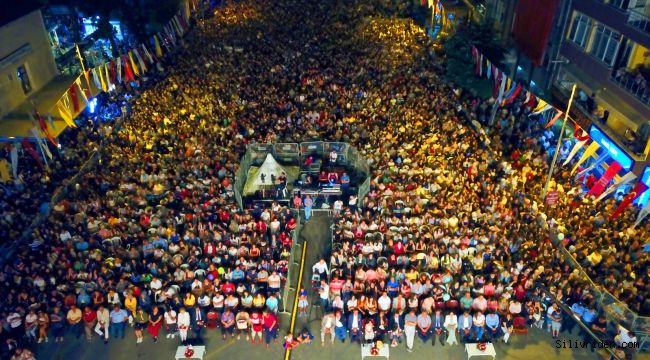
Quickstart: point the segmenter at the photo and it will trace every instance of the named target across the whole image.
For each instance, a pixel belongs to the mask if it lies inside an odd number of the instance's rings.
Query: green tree
[[[54,3],[66,5],[76,13],[79,12],[94,19],[97,30],[94,35],[95,38],[109,40],[114,57],[120,54],[116,39],[116,31],[110,22],[112,20],[119,20],[135,38],[136,42],[145,42],[151,34],[157,31],[178,12],[182,0],[57,0],[50,0],[50,3]]]
[[[461,25],[455,33],[443,41],[443,43],[446,60],[446,77],[451,81],[466,89],[471,90],[476,89],[483,80],[474,74],[475,63],[471,53],[472,46],[476,46],[482,54],[497,66],[500,65],[504,57],[505,49],[499,45],[489,25],[485,23],[479,24],[469,22]]]

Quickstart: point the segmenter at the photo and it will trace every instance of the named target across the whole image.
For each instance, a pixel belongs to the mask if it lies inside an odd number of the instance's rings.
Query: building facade
[[[27,100],[29,96],[35,93],[51,81],[58,74],[51,50],[48,34],[45,28],[40,10],[35,10],[25,15],[8,22],[0,26],[0,77],[0,118],[13,110]]]
[[[642,168],[648,161],[650,126],[650,75],[650,0],[564,0],[540,2],[546,4],[555,3],[553,22],[543,53],[542,60],[537,64],[526,56],[526,44],[517,43],[515,34],[517,18],[522,4],[531,0],[488,0],[486,15],[503,44],[511,46],[516,56],[511,55],[506,65],[511,65],[513,77],[547,99],[551,99],[558,108],[566,107],[572,86],[577,85],[578,93],[571,116],[582,126],[587,128],[594,124],[600,128],[623,149],[634,157],[637,168]]]
[[[623,145],[639,156],[647,159],[648,149],[647,143],[650,124],[650,48],[650,0],[573,0],[571,4],[571,14],[567,21],[567,28],[560,51],[560,59],[564,62],[555,75],[554,84],[559,93],[564,92],[575,83],[587,95],[588,103],[579,100],[578,105],[586,115],[606,125]]]

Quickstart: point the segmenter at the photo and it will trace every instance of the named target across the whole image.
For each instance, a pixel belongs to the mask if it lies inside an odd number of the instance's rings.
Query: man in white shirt
[[[322,279],[326,279],[329,275],[329,270],[326,262],[324,258],[321,258],[312,268],[313,275],[314,274],[318,274],[321,280]]]
[[[405,315],[404,322],[404,334],[405,332],[407,351],[409,352],[413,352],[413,344],[416,331],[417,321],[417,317],[414,309],[411,309],[408,314]]]
[[[377,301],[380,312],[381,311],[389,312],[391,307],[391,299],[387,294],[387,292],[383,292],[382,296]]]
[[[164,316],[166,331],[167,333],[166,338],[172,338],[172,340],[175,336],[177,331],[176,327],[177,319],[177,314],[175,310],[170,307],[165,311]]]
[[[181,307],[177,317],[177,323],[181,340],[184,346],[186,344],[187,338],[187,334],[190,327],[191,321],[190,313],[186,311],[184,307]]]
[[[333,149],[330,153],[329,155],[329,159],[331,164],[335,164],[337,160],[338,155],[336,151],[336,150]]]
[[[109,333],[110,315],[108,309],[100,305],[96,313],[97,321],[94,330],[101,338],[102,334],[104,337],[104,343],[108,343]]]
[[[459,332],[461,337],[461,341],[465,343],[470,342],[471,338],[471,333],[472,325],[473,321],[469,311],[465,310],[463,314],[459,316],[457,320]]]
[[[329,311],[329,285],[327,284],[325,280],[321,280],[319,295],[321,303],[322,311],[325,312]]]
[[[323,318],[321,324],[321,345],[324,347],[326,334],[330,334],[331,340],[332,345],[335,339],[335,327],[336,319],[332,313],[327,313]]]
[[[473,318],[473,330],[476,335],[476,339],[477,341],[481,341],[483,337],[485,326],[485,317],[482,313],[481,311],[477,311]]]
[[[334,209],[336,214],[338,215],[341,211],[343,207],[343,201],[339,199],[337,199],[334,203]]]

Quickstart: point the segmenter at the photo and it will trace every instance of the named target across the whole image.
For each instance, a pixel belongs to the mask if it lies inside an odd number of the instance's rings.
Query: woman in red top
[[[262,332],[264,327],[263,322],[262,316],[257,312],[253,312],[250,316],[250,320],[252,327],[251,326],[252,332],[252,344],[255,345],[255,340],[259,335],[260,344],[264,343],[263,342]]]
[[[159,331],[162,325],[162,321],[163,317],[162,313],[157,306],[154,306],[149,317],[149,323],[147,328],[149,333],[152,335],[154,343],[158,341],[158,337]]]
[[[269,345],[272,340],[277,341],[277,335],[278,325],[277,318],[274,314],[269,312],[270,311],[265,310],[262,317],[264,328],[265,341],[267,350],[269,349]]]

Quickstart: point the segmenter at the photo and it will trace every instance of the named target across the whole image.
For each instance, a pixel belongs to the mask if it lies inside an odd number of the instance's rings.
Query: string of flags
[[[530,115],[542,114],[544,119],[550,119],[545,125],[546,130],[566,114],[562,111],[555,108],[523,87],[521,83],[517,83],[510,79],[507,74],[496,66],[474,46],[471,47],[471,53],[474,63],[475,76],[484,77],[493,81],[493,97],[500,106],[504,106],[513,102],[523,93],[525,94],[524,105],[532,110]],[[630,171],[610,186],[609,184],[623,168],[617,161],[612,161],[598,181],[587,181],[586,184],[589,189],[586,196],[594,198],[597,202],[610,195],[624,185],[629,185],[638,177]],[[594,156],[600,148],[600,144],[590,138],[588,132],[582,129],[578,124],[571,120],[574,130],[573,136],[576,141],[561,166],[566,166],[573,160],[580,150],[584,149],[583,153],[571,170],[572,175],[590,158]],[[622,200],[608,219],[612,220],[619,216],[627,207],[647,190],[648,186],[639,179],[631,191]],[[603,154],[590,167],[579,172],[577,176],[584,179],[585,175],[608,160],[608,154]],[[650,213],[650,206],[646,205],[637,218],[637,224]]]
[[[131,82],[145,75],[164,54],[172,51],[181,38],[188,30],[192,11],[198,9],[194,1],[187,1],[185,5],[160,31],[153,35],[149,43],[144,43],[134,47],[124,54],[91,69],[86,69],[65,92],[56,104],[52,112],[57,115],[70,127],[76,127],[74,120],[79,113],[85,108],[91,98],[102,92],[112,91],[118,84]]]
[[[30,117],[34,125],[29,132],[34,141],[30,142],[26,137],[20,142],[9,144],[10,150],[10,163],[5,159],[0,159],[0,183],[8,183],[18,178],[18,153],[21,149],[26,151],[34,160],[38,168],[42,170],[49,169],[49,163],[54,156],[46,141],[48,141],[56,148],[59,144],[50,129],[56,130],[54,119],[57,115],[70,127],[76,127],[74,120],[79,113],[83,111],[93,97],[102,92],[112,91],[117,84],[133,81],[138,77],[142,76],[167,53],[171,52],[189,29],[190,19],[192,13],[198,10],[197,0],[188,0],[183,7],[160,31],[153,35],[149,44],[141,44],[133,48],[125,54],[86,71],[78,76],[45,117],[40,114],[35,108]]]

